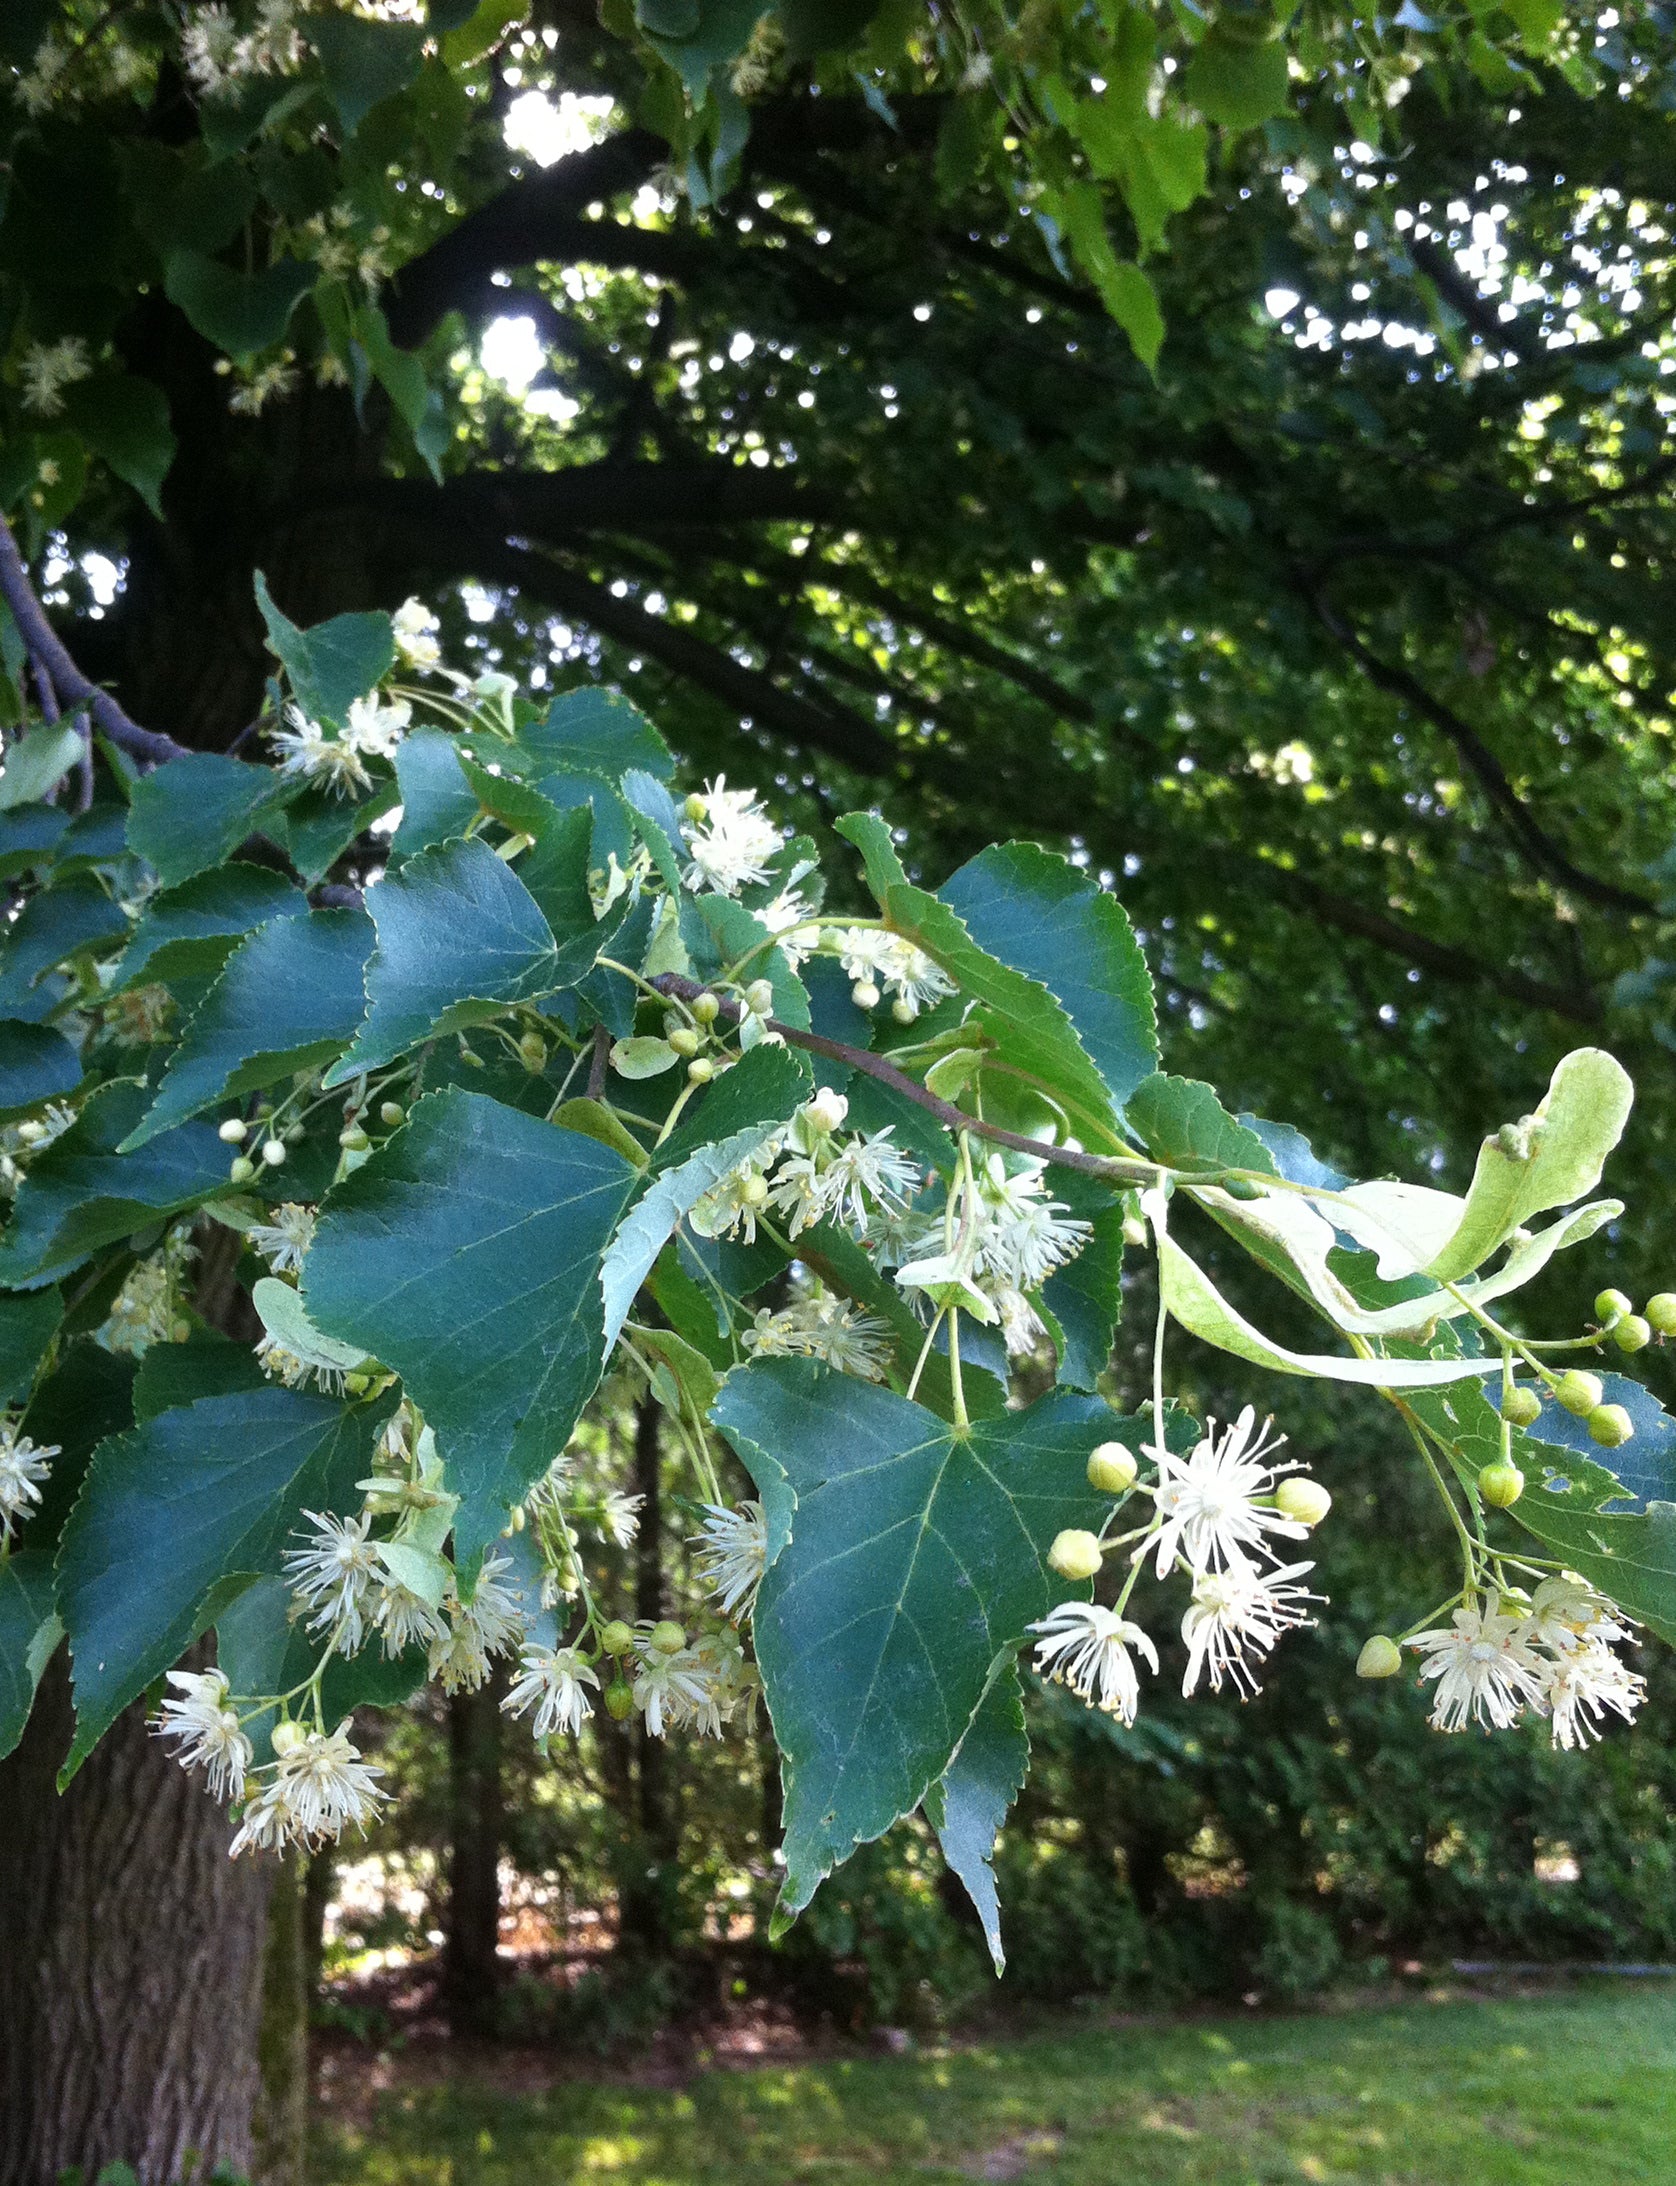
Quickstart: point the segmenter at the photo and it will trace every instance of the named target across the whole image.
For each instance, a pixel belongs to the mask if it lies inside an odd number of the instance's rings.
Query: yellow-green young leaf
[[[251,1289],[251,1301],[269,1337],[308,1368],[333,1373],[351,1372],[367,1363],[368,1354],[356,1345],[342,1343],[324,1334],[310,1319],[295,1287],[272,1276],[260,1278]]]
[[[1425,1270],[1442,1282],[1470,1274],[1513,1233],[1537,1214],[1569,1205],[1598,1185],[1606,1158],[1619,1141],[1634,1099],[1633,1083],[1614,1057],[1599,1049],[1580,1049],[1563,1058],[1554,1072],[1547,1092],[1532,1115],[1484,1140],[1458,1229]]]
[[[74,728],[66,724],[31,728],[8,749],[0,777],[0,811],[41,800],[79,760],[85,746]]]
[[[1277,1372],[1356,1383],[1379,1388],[1424,1388],[1501,1368],[1499,1355],[1493,1359],[1422,1359],[1350,1358],[1329,1354],[1296,1353],[1274,1342],[1242,1317],[1191,1258],[1168,1235],[1155,1233],[1165,1307],[1179,1324],[1208,1343]]]
[[[636,1036],[616,1041],[610,1051],[611,1066],[621,1078],[634,1081],[661,1075],[674,1067],[679,1059],[673,1047],[662,1037]]]
[[[1070,1590],[1046,1566],[1047,1549],[1062,1528],[1099,1526],[1108,1508],[1085,1481],[1089,1451],[1125,1428],[1102,1401],[1057,1391],[1024,1410],[977,1422],[964,1436],[921,1406],[807,1360],[772,1359],[735,1370],[726,1380],[712,1415],[791,1535],[766,1570],[754,1615],[754,1640],[785,1775],[785,1876],[780,1909],[788,1917],[806,1905],[826,1873],[919,1804],[948,1768],[984,1697],[997,1657],[1022,1643],[1029,1625]]]
[[[523,1114],[484,1096],[450,1088],[419,1101],[408,1122],[327,1198],[304,1270],[303,1302],[315,1326],[344,1343],[358,1345],[396,1371],[435,1432],[449,1490],[460,1495],[455,1559],[468,1585],[513,1503],[521,1500],[564,1444],[601,1374],[604,1356],[600,1262],[639,1174],[629,1162],[598,1141]]]
[[[393,1579],[435,1610],[440,1608],[453,1578],[452,1566],[441,1556],[402,1539],[380,1543],[378,1553],[381,1561]]]
[[[1186,96],[1211,122],[1241,132],[1285,111],[1288,103],[1289,68],[1286,46],[1279,40],[1252,41],[1216,24],[1205,35],[1189,60],[1182,84]]]

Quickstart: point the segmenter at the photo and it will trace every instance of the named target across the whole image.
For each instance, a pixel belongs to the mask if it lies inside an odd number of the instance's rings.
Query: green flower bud
[[[841,1128],[848,1117],[848,1100],[834,1089],[823,1087],[818,1090],[807,1104],[804,1113],[807,1121],[822,1133],[831,1133]]]
[[[511,1534],[518,1534],[526,1530],[528,1521],[524,1504],[513,1505],[509,1513],[508,1527],[504,1531]]]
[[[1493,1508],[1509,1509],[1523,1493],[1525,1481],[1524,1473],[1510,1462],[1498,1459],[1483,1466],[1477,1477],[1477,1484],[1483,1500]]]
[[[606,1655],[619,1658],[627,1655],[634,1649],[634,1630],[627,1622],[620,1620],[611,1620],[599,1632],[599,1644]]]
[[[891,1013],[895,1022],[905,1026],[915,1022],[919,1014],[919,1006],[911,997],[899,996],[892,1002]]]
[[[880,989],[870,979],[857,982],[852,988],[852,1000],[856,1007],[864,1011],[871,1011],[877,1007],[881,999]]]
[[[287,1158],[287,1149],[282,1139],[270,1138],[263,1143],[261,1150],[261,1159],[268,1167],[277,1167],[283,1165]]]
[[[708,1083],[715,1076],[715,1064],[708,1058],[699,1055],[688,1063],[687,1074],[691,1081],[698,1084]]]
[[[219,1126],[218,1135],[222,1142],[233,1145],[241,1143],[247,1135],[248,1127],[244,1120],[236,1117],[227,1119]]]
[[[1661,1336],[1676,1334],[1676,1293],[1662,1292],[1650,1297],[1645,1308],[1645,1317],[1654,1331]]]
[[[746,1005],[753,1014],[767,1017],[772,1011],[774,1004],[774,991],[771,982],[764,977],[751,982],[746,988],[744,997]]]
[[[703,1036],[695,1027],[678,1025],[665,1035],[669,1045],[679,1057],[690,1058],[697,1056],[703,1043]]]
[[[250,1180],[255,1175],[255,1164],[247,1157],[242,1155],[234,1158],[230,1165],[229,1172],[230,1181],[236,1184],[242,1184]]]
[[[1633,1422],[1626,1408],[1617,1404],[1603,1404],[1590,1411],[1587,1422],[1591,1439],[1598,1445],[1608,1448],[1617,1448],[1632,1439],[1634,1432]]]
[[[1594,1311],[1597,1321],[1603,1325],[1610,1325],[1632,1312],[1632,1301],[1622,1291],[1608,1288],[1601,1291],[1594,1300]]]
[[[294,1750],[303,1743],[305,1734],[301,1726],[287,1718],[279,1722],[271,1732],[271,1744],[276,1755],[283,1755]]]
[[[1561,1377],[1554,1391],[1556,1401],[1573,1416],[1586,1419],[1602,1402],[1604,1391],[1599,1377],[1585,1371],[1572,1369]]]
[[[1126,1246],[1133,1249],[1144,1248],[1149,1241],[1149,1229],[1145,1219],[1135,1214],[1124,1217],[1122,1228],[1123,1239]]]
[[[345,1127],[339,1134],[339,1144],[346,1149],[354,1151],[362,1151],[370,1146],[370,1138],[364,1129],[357,1123]]]
[[[1066,1579],[1079,1581],[1093,1578],[1100,1571],[1103,1561],[1103,1553],[1096,1537],[1089,1531],[1077,1529],[1066,1529],[1059,1532],[1050,1547],[1047,1560],[1050,1568]]]
[[[1644,1317],[1632,1313],[1617,1322],[1611,1331],[1611,1340],[1618,1349],[1630,1354],[1644,1347],[1652,1340],[1652,1328]]]
[[[392,1129],[401,1126],[406,1120],[406,1111],[401,1104],[393,1100],[385,1100],[380,1107],[379,1114],[381,1122],[387,1127]]]
[[[706,990],[695,997],[690,1006],[693,1015],[701,1025],[710,1025],[716,1021],[720,1013],[720,1000],[715,994]]]
[[[769,1190],[766,1178],[759,1173],[753,1172],[742,1181],[738,1188],[739,1197],[744,1204],[754,1207],[760,1207],[767,1201]]]
[[[184,1317],[178,1317],[170,1323],[169,1336],[172,1343],[183,1343],[189,1340],[192,1330],[190,1321]]]
[[[1401,1652],[1396,1642],[1387,1635],[1379,1634],[1369,1637],[1360,1651],[1356,1665],[1356,1676],[1367,1679],[1380,1679],[1397,1675],[1403,1666]]]
[[[1107,1441],[1100,1444],[1092,1451],[1087,1462],[1086,1476],[1090,1485],[1100,1492],[1116,1496],[1124,1493],[1134,1484],[1138,1469],[1136,1459],[1127,1447],[1117,1441]]]
[[[604,1701],[608,1714],[617,1722],[625,1721],[633,1712],[634,1705],[632,1685],[619,1677],[605,1688]]]
[[[517,1043],[519,1056],[526,1070],[537,1075],[545,1066],[548,1056],[548,1045],[538,1033],[530,1031],[522,1035]]]
[[[1306,1476],[1288,1476],[1278,1484],[1274,1498],[1275,1504],[1282,1516],[1312,1529],[1325,1518],[1332,1505],[1331,1493],[1318,1482]]]
[[[353,1371],[345,1374],[344,1387],[347,1394],[356,1397],[364,1396],[372,1385],[372,1377],[365,1372]]]
[[[701,793],[695,792],[688,795],[684,802],[684,812],[687,819],[695,824],[702,823],[708,812],[707,800]]]
[[[658,1652],[667,1655],[672,1655],[682,1650],[687,1642],[687,1636],[682,1625],[675,1621],[665,1619],[655,1624],[648,1636],[651,1647]]]
[[[1541,1400],[1536,1390],[1528,1385],[1516,1385],[1506,1390],[1501,1403],[1502,1416],[1514,1426],[1524,1427],[1534,1424],[1541,1415]]]

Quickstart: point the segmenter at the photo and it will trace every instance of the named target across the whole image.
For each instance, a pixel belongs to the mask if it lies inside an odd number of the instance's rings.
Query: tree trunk
[[[499,1860],[503,1831],[499,1702],[505,1682],[499,1674],[477,1691],[456,1693],[448,1703],[451,1811],[451,1842],[444,1986],[451,2029],[456,2036],[486,2038],[498,2031]]]
[[[192,2163],[249,2170],[269,1872],[259,1862],[228,1860],[231,1829],[222,1808],[148,1736],[139,1704],[121,1718],[60,1799],[53,1779],[72,1736],[70,1685],[63,1654],[47,1672],[25,1739],[0,1771],[6,1842],[0,1878],[0,2186],[52,2186],[66,2168],[78,2167],[90,2182],[110,2160],[129,2162],[144,2186],[168,2186]]]
[[[252,2176],[256,2186],[301,2186],[305,2167],[308,2103],[308,2010],[311,1988],[307,1975],[304,1906],[305,1882],[310,1863],[304,1853],[297,1852],[274,1863],[265,1941],[262,2007],[258,2046],[259,2086],[253,2125]]]

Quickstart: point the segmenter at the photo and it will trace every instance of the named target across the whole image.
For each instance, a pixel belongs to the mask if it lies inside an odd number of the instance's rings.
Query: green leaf
[[[546,770],[580,770],[598,772],[614,783],[626,769],[639,768],[666,782],[674,772],[674,757],[660,733],[636,705],[614,690],[590,685],[555,696],[544,721],[520,729],[519,744]]]
[[[1073,1114],[1079,1133],[1092,1126],[1100,1136],[1115,1139],[1116,1122],[1111,1094],[1064,1008],[1040,981],[999,961],[976,942],[952,907],[909,883],[897,859],[886,824],[871,814],[851,814],[837,821],[837,831],[862,851],[869,885],[893,928],[924,950],[985,1007],[983,1022],[1003,1058],[1032,1078]]]
[[[63,1301],[56,1288],[26,1293],[0,1294],[0,1406],[13,1407],[28,1397],[36,1375],[62,1319]]]
[[[759,1047],[743,1057],[703,1098],[695,1115],[690,1114],[656,1153],[649,1184],[611,1243],[602,1268],[607,1351],[615,1342],[637,1294],[678,1223],[707,1192],[760,1147],[767,1133],[789,1121],[796,1109],[813,1092],[813,1075],[804,1059],[781,1047]]]
[[[664,1074],[675,1067],[679,1058],[667,1040],[659,1036],[641,1036],[617,1040],[610,1050],[610,1065],[617,1075],[632,1083]]]
[[[307,21],[307,36],[321,59],[328,92],[347,131],[353,133],[373,106],[404,89],[418,74],[427,32],[423,27],[407,23],[383,22],[342,12],[312,15]]]
[[[12,1120],[53,1097],[71,1093],[81,1082],[81,1063],[77,1051],[61,1033],[47,1026],[14,1019],[0,1019],[0,1123]]]
[[[478,802],[461,769],[457,740],[449,732],[427,727],[414,730],[399,745],[395,765],[404,814],[392,840],[392,852],[403,857],[463,835],[478,815]]]
[[[251,1348],[211,1331],[199,1331],[183,1343],[157,1343],[149,1346],[139,1364],[133,1395],[135,1422],[141,1425],[163,1413],[209,1398],[261,1390],[271,1386]]]
[[[1258,1135],[1235,1120],[1223,1106],[1212,1088],[1202,1082],[1159,1073],[1137,1087],[1127,1103],[1127,1117],[1148,1153],[1169,1167],[1189,1173],[1209,1173],[1231,1168],[1253,1170],[1266,1175],[1275,1173],[1274,1160]]]
[[[78,1729],[60,1781],[67,1781],[123,1708],[173,1664],[230,1599],[230,1587],[273,1571],[304,1508],[332,1506],[367,1472],[388,1408],[344,1406],[313,1394],[272,1386],[266,1390],[203,1399],[99,1444],[65,1533],[59,1559],[59,1604],[72,1647]]]
[[[228,955],[241,937],[272,919],[305,916],[310,906],[302,892],[280,875],[247,863],[236,863],[208,871],[151,899],[122,958],[114,969],[107,992],[118,992],[141,980],[166,980],[176,968],[201,962],[195,946],[207,940],[226,939]]]
[[[1091,1212],[1093,1234],[1078,1256],[1051,1276],[1042,1293],[1043,1303],[1056,1320],[1061,1340],[1057,1376],[1061,1385],[1091,1391],[1109,1363],[1115,1329],[1121,1313],[1124,1250],[1124,1211],[1120,1204]],[[1049,1173],[1056,1192],[1064,1187],[1064,1176]],[[1073,1212],[1084,1213],[1083,1207],[1072,1199]]]
[[[1254,42],[1218,25],[1212,26],[1191,55],[1182,81],[1184,95],[1208,120],[1233,130],[1244,131],[1286,111],[1289,101],[1289,72],[1286,46],[1279,40]]]
[[[26,1726],[40,1678],[64,1631],[54,1610],[54,1577],[51,1551],[24,1546],[0,1563],[0,1760],[15,1749]]]
[[[224,1098],[264,1087],[298,1071],[314,1068],[338,1054],[359,1025],[365,1006],[362,968],[373,943],[373,922],[363,913],[351,910],[312,910],[305,917],[278,919],[258,929],[235,949],[171,1056],[151,1108],[126,1143],[134,1147]]]
[[[267,630],[269,645],[284,667],[294,696],[305,712],[342,726],[353,701],[370,693],[395,664],[394,628],[389,614],[375,611],[341,614],[304,631],[289,620],[274,602],[263,574],[258,570],[253,583]]]
[[[52,988],[40,986],[42,974],[84,952],[103,948],[129,933],[129,917],[91,876],[82,876],[32,896],[5,932],[0,949],[0,1011],[35,1023],[55,1005],[59,997]]]
[[[1089,1451],[1125,1429],[1103,1402],[1058,1391],[1021,1411],[978,1422],[963,1437],[923,1407],[805,1360],[760,1361],[729,1374],[712,1416],[763,1490],[783,1479],[797,1499],[790,1542],[766,1571],[753,1618],[754,1641],[786,1776],[783,1912],[800,1911],[832,1868],[918,1805],[948,1766],[982,1701],[997,1657],[1022,1643],[1028,1626],[1068,1592],[1044,1560],[1061,1528],[1099,1526],[1106,1510],[1084,1478]]]
[[[330,1087],[390,1061],[426,1039],[491,1020],[519,1002],[531,1002],[572,984],[591,967],[599,946],[595,932],[575,938],[562,952],[528,889],[487,844],[475,838],[451,841],[411,858],[367,892],[366,902],[379,936],[366,970],[367,1016],[350,1050],[329,1070],[323,1083]]]
[[[210,1126],[190,1124],[152,1140],[141,1155],[119,1153],[119,1145],[136,1123],[147,1098],[143,1086],[119,1080],[97,1089],[72,1127],[33,1160],[17,1194],[11,1224],[0,1238],[0,1285],[36,1287],[43,1278],[75,1267],[104,1245],[196,1207],[227,1186],[228,1151]]]
[[[629,1162],[595,1140],[518,1113],[480,1095],[451,1090],[423,1098],[402,1127],[328,1198],[304,1271],[304,1301],[318,1328],[362,1347],[398,1372],[435,1431],[451,1490],[463,1498],[456,1526],[456,1560],[467,1573],[566,1440],[603,1370],[601,1259],[639,1174]]]
[[[317,279],[315,265],[284,257],[256,273],[239,271],[196,251],[175,250],[165,259],[165,292],[199,334],[231,357],[243,359],[277,344],[284,335],[296,305]]]
[[[178,449],[166,394],[154,382],[129,374],[99,376],[69,390],[65,415],[93,451],[117,477],[134,488],[155,517],[161,517],[160,491]]]
[[[323,878],[340,856],[379,818],[393,809],[400,799],[396,781],[386,779],[369,795],[356,799],[341,798],[321,787],[304,787],[273,826],[276,834],[296,870],[310,887]]]
[[[1581,1049],[1566,1055],[1555,1069],[1548,1090],[1531,1117],[1484,1140],[1458,1229],[1425,1270],[1440,1281],[1453,1281],[1471,1273],[1518,1228],[1540,1213],[1567,1205],[1591,1191],[1599,1181],[1606,1158],[1620,1139],[1635,1096],[1632,1081],[1612,1056],[1599,1049]]]
[[[187,753],[137,780],[132,787],[127,836],[129,849],[152,865],[164,887],[172,887],[224,862],[297,794],[298,784],[267,767],[254,765],[220,754]]]
[[[1004,1971],[1005,1957],[1000,1934],[999,1906],[992,1860],[1000,1830],[1028,1770],[1030,1749],[1024,1721],[1023,1698],[1016,1661],[1008,1660],[991,1682],[947,1770],[926,1795],[925,1807],[949,1867],[963,1883],[977,1912],[997,1975]]]
[[[1043,985],[1060,1003],[1117,1105],[1158,1068],[1158,1043],[1152,982],[1126,913],[1114,897],[1059,856],[1026,842],[988,848],[950,877],[936,893],[959,916],[973,940],[991,956]]]
[[[1658,1500],[1639,1512],[1627,1507],[1623,1484],[1602,1464],[1575,1452],[1546,1449],[1526,1437],[1515,1436],[1515,1459],[1527,1473],[1527,1485],[1511,1515],[1570,1568],[1581,1574],[1669,1644],[1676,1645],[1676,1501]]]
[[[82,738],[69,723],[31,728],[8,749],[0,776],[0,812],[39,801],[76,765],[84,750]]]

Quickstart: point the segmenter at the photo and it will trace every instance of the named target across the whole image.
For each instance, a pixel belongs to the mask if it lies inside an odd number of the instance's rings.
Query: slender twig
[[[185,754],[185,748],[166,735],[144,729],[132,720],[113,696],[84,675],[53,628],[32,583],[17,542],[8,524],[0,517],[0,596],[9,608],[38,674],[50,682],[57,706],[87,711],[112,743],[134,757],[156,764]]]
[[[604,1092],[611,1044],[611,1036],[607,1027],[601,1024],[595,1026],[593,1050],[588,1077],[587,1098],[598,1101]]]

